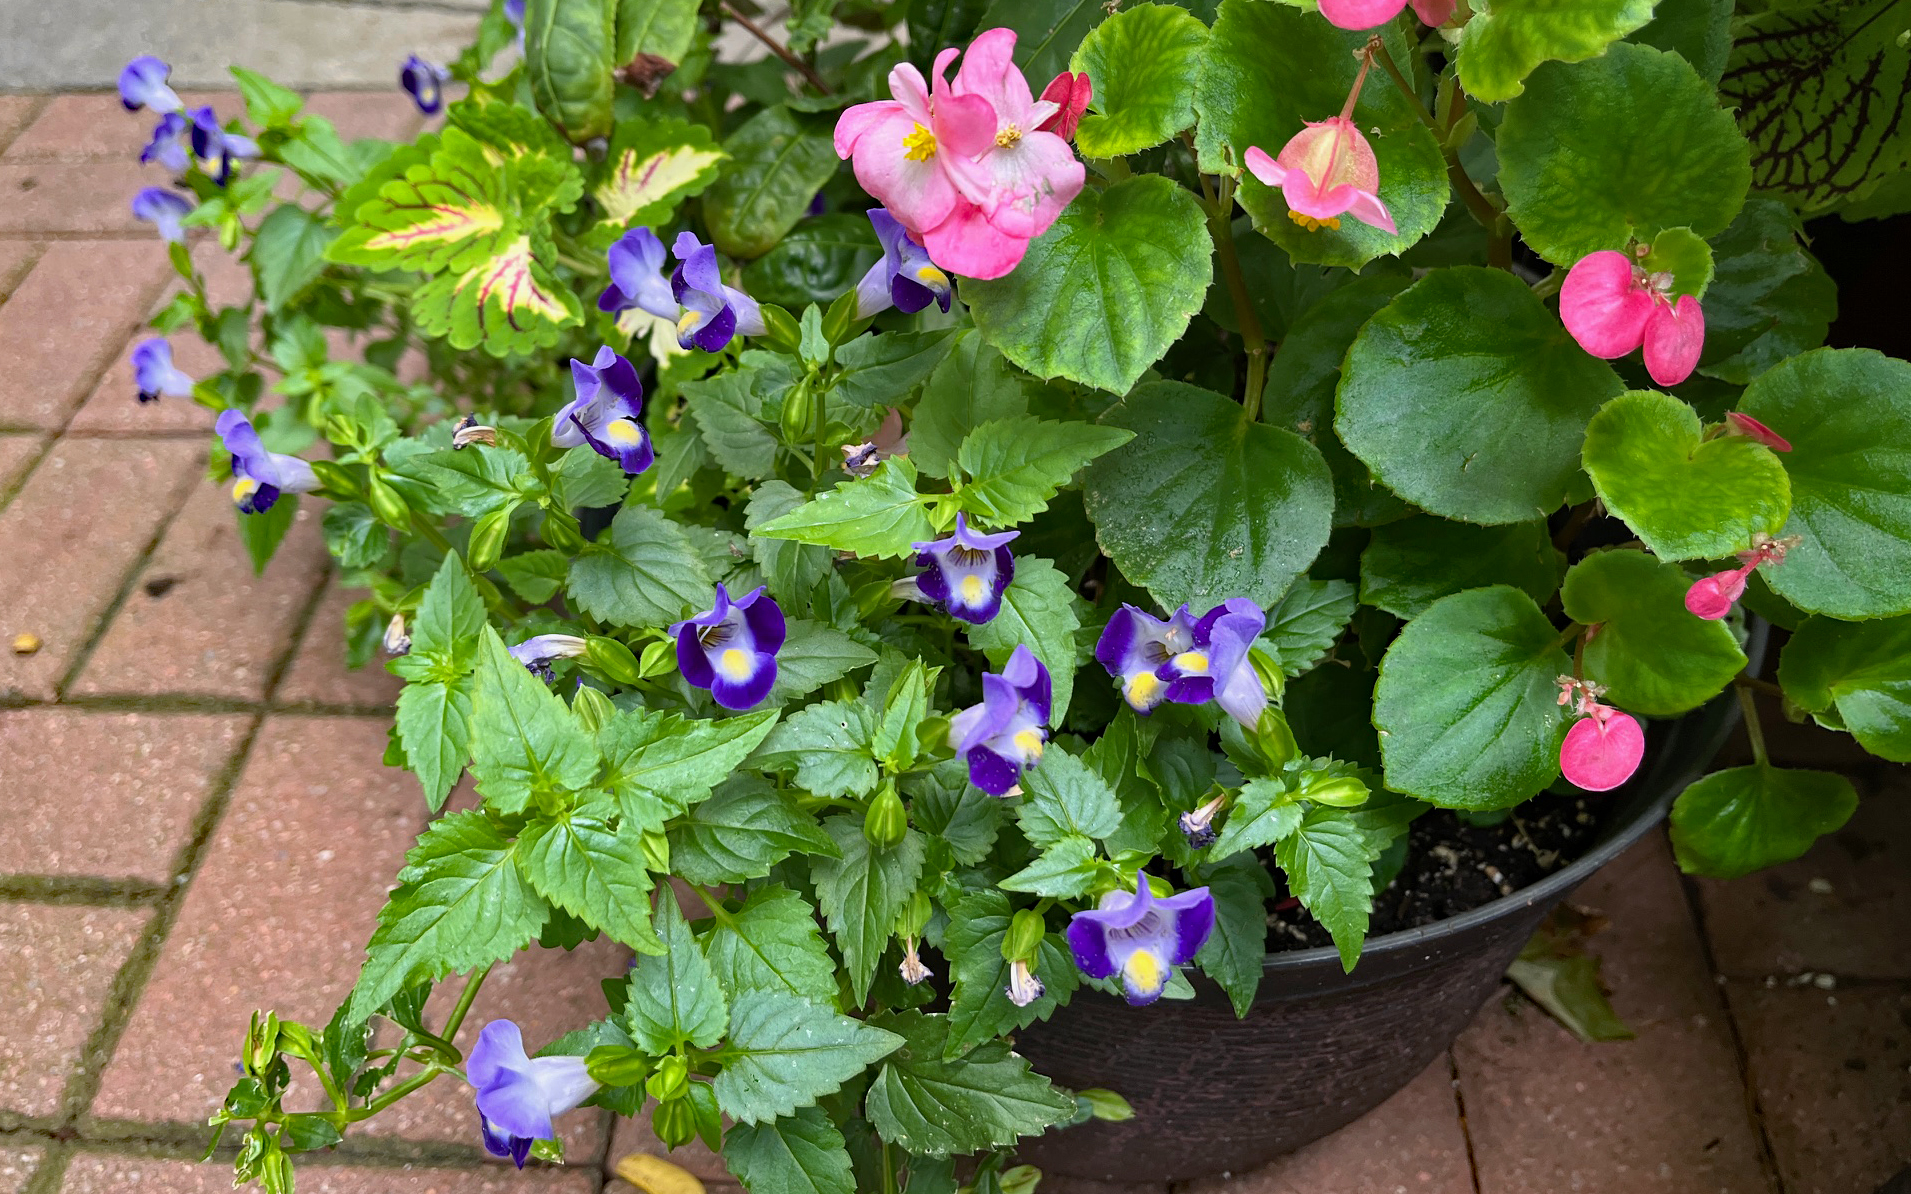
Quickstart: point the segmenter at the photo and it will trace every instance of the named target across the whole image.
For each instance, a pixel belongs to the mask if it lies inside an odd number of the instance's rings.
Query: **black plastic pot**
[[[1086,989],[1051,1020],[1023,1032],[1016,1046],[1040,1071],[1066,1087],[1111,1087],[1134,1105],[1135,1118],[1120,1124],[1095,1121],[1024,1143],[1019,1157],[1043,1169],[1072,1176],[1129,1182],[1178,1180],[1251,1169],[1337,1130],[1378,1105],[1421,1073],[1451,1043],[1498,988],[1504,971],[1549,911],[1582,882],[1658,825],[1678,792],[1702,774],[1738,720],[1738,707],[1729,694],[1675,722],[1655,724],[1640,775],[1613,795],[1614,809],[1599,843],[1582,858],[1536,884],[1439,924],[1372,938],[1349,975],[1331,947],[1270,954],[1256,1000],[1245,1019],[1237,1019],[1224,993],[1195,973],[1196,999],[1137,1007]],[[1747,652],[1760,659],[1765,634],[1760,625]]]

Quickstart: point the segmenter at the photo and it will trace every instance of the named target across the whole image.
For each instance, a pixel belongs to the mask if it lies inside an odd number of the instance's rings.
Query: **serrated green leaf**
[[[1102,868],[1095,842],[1077,835],[1067,835],[1048,847],[1032,862],[1019,871],[999,881],[999,886],[1006,891],[1022,892],[1048,898],[1069,899],[1079,897],[1089,890]]]
[[[903,1038],[882,1028],[842,1016],[823,1006],[777,990],[740,991],[732,1002],[728,1038],[720,1054],[723,1065],[713,1084],[721,1109],[742,1123],[760,1123],[788,1115],[837,1089],[869,1065],[896,1050]]]
[[[1410,620],[1443,596],[1496,583],[1519,588],[1543,604],[1558,588],[1565,563],[1542,520],[1482,526],[1422,514],[1374,528],[1368,547],[1361,554],[1361,601]]]
[[[1318,450],[1293,433],[1248,419],[1240,406],[1218,394],[1179,383],[1159,382],[1142,385],[1102,416],[1105,423],[1137,432],[1137,439],[1094,462],[1085,477],[1084,500],[1100,544],[1128,579],[1143,586],[1168,610],[1186,602],[1203,610],[1230,597],[1244,597],[1265,607],[1277,601],[1326,544],[1332,525],[1332,479]]]
[[[864,837],[860,816],[836,815],[821,824],[835,844],[839,857],[813,857],[810,870],[820,906],[841,950],[855,1003],[860,1006],[866,999],[878,963],[892,935],[898,913],[915,890],[923,868],[925,849],[922,835],[911,830],[897,847],[880,851]]]
[[[950,1025],[947,1018],[912,1011],[884,1017],[879,1022],[902,1034],[905,1043],[881,1067],[865,1098],[865,1113],[881,1138],[914,1154],[941,1156],[1009,1145],[1022,1136],[1036,1134],[1074,1114],[1074,1100],[1053,1088],[1047,1079],[1032,1072],[1026,1060],[1011,1052],[1006,1042],[988,1041],[958,1059],[945,1056]]]
[[[428,807],[434,812],[440,810],[470,758],[473,684],[464,676],[454,682],[412,680],[400,691],[396,704],[395,726],[407,765],[419,779]]]
[[[547,900],[622,943],[646,954],[661,953],[665,948],[644,916],[652,883],[643,861],[639,827],[628,821],[615,830],[602,818],[574,813],[549,821],[532,821],[521,833],[517,851],[519,864],[528,882]]]
[[[702,192],[713,182],[726,155],[716,146],[707,127],[673,119],[647,121],[626,119],[619,122],[591,192],[611,224],[633,226],[668,226],[679,202]],[[623,0],[625,9],[644,4],[654,12],[683,7],[679,0]],[[689,8],[694,22],[694,4]]]
[[[1300,676],[1314,667],[1336,643],[1355,610],[1357,603],[1353,586],[1345,581],[1301,578],[1292,585],[1279,603],[1267,610],[1267,629],[1262,638],[1276,649],[1282,672],[1290,679]]]
[[[982,526],[1011,526],[1025,521],[1047,508],[1048,500],[1086,464],[1134,438],[1132,430],[1086,423],[1050,421],[1024,416],[984,423],[969,433],[959,448],[957,462],[965,478],[956,495],[960,505]]]
[[[521,501],[535,484],[527,457],[512,449],[480,444],[460,450],[444,450],[415,454],[391,462],[392,471],[427,488],[434,504],[473,520]]]
[[[384,907],[367,948],[367,958],[350,1000],[350,1019],[361,1023],[406,986],[501,960],[531,942],[550,911],[542,898],[524,882],[515,861],[515,848],[481,811],[451,814],[432,823],[407,856],[407,865],[399,874],[400,884]]]
[[[1599,628],[1584,646],[1585,677],[1607,688],[1606,702],[1640,715],[1669,716],[1695,708],[1723,690],[1748,662],[1727,624],[1692,616],[1685,610],[1684,596],[1692,581],[1681,568],[1636,551],[1611,550],[1586,556],[1567,574],[1561,593],[1564,610],[1575,622]]]
[[[1268,925],[1265,901],[1267,874],[1261,862],[1252,856],[1242,855],[1226,859],[1209,870],[1203,879],[1214,900],[1216,916],[1213,929],[1195,958],[1196,964],[1227,993],[1238,1017],[1244,1017],[1253,1002],[1263,973]]]
[[[1278,779],[1260,778],[1245,783],[1228,811],[1227,818],[1216,840],[1208,850],[1208,857],[1219,860],[1226,859],[1239,852],[1276,843],[1296,831],[1303,820],[1302,806],[1296,802],[1289,785]]]
[[[778,675],[768,701],[774,704],[801,698],[857,669],[876,662],[877,653],[838,630],[808,619],[792,618],[786,622],[786,638],[783,648],[777,653]]]
[[[1483,10],[1465,23],[1457,50],[1459,80],[1469,95],[1491,102],[1509,99],[1524,91],[1523,79],[1543,61],[1579,62],[1603,53],[1608,45],[1645,25],[1653,16],[1654,0],[1497,0],[1490,10]]]
[[[633,504],[621,508],[608,531],[573,559],[566,590],[582,609],[594,617],[618,626],[662,627],[707,606],[714,598],[714,585],[702,561],[681,527],[651,507]]]
[[[846,482],[754,530],[760,536],[793,540],[879,558],[897,557],[913,553],[912,543],[933,539],[935,531],[916,488],[916,471],[904,456],[884,460],[870,477]]]
[[[793,771],[796,783],[811,794],[829,798],[866,794],[874,789],[880,773],[871,749],[876,728],[876,715],[865,703],[850,701],[827,701],[811,705],[790,716],[770,734],[751,762],[763,770]]]
[[[761,420],[768,397],[775,397],[778,403],[796,379],[788,358],[759,351],[746,352],[739,367],[702,380],[685,382],[680,388],[686,400],[688,411],[712,457],[727,471],[749,479],[766,479],[774,474],[777,445],[775,436]]]
[[[574,293],[559,281],[553,267],[557,256],[542,233],[535,239],[525,235],[502,245],[497,252],[469,269],[438,274],[413,294],[412,314],[421,332],[445,338],[454,349],[467,350],[482,346],[487,353],[498,358],[529,353],[556,345],[564,328],[580,323],[584,312]]]
[[[557,507],[570,510],[617,506],[622,502],[629,482],[619,465],[587,446],[579,446],[562,453],[552,469],[552,501]]]
[[[945,478],[953,473],[959,446],[973,429],[992,420],[1017,418],[1028,412],[1030,384],[1013,371],[1002,354],[971,328],[958,333],[951,351],[930,376],[909,422],[910,458],[922,474]]]
[[[257,513],[237,512],[239,535],[247,550],[255,575],[261,575],[290,529],[300,507],[297,494],[285,494],[269,510]]]
[[[910,797],[910,822],[925,834],[946,844],[958,863],[973,866],[988,855],[1008,815],[1005,802],[974,787],[967,782],[966,767],[958,760],[943,763],[933,773],[904,779],[904,790]]]
[[[1911,762],[1911,616],[1852,623],[1812,616],[1796,628],[1781,657],[1779,677],[1787,698],[1813,714],[1833,714],[1867,751],[1895,762]]]
[[[673,872],[687,881],[702,885],[739,882],[767,875],[772,867],[791,853],[832,854],[838,847],[817,825],[813,816],[797,807],[792,800],[756,775],[742,774],[729,781],[670,827],[668,834]]]
[[[437,654],[451,660],[454,672],[468,672],[478,658],[479,636],[488,623],[485,604],[470,580],[462,560],[454,553],[447,553],[426,590],[410,627],[413,652],[426,655]]]
[[[1359,957],[1368,925],[1372,899],[1370,865],[1381,854],[1381,845],[1350,818],[1348,810],[1314,806],[1306,812],[1298,828],[1275,844],[1275,857],[1287,879],[1290,890],[1332,935],[1346,971],[1351,971]]]
[[[794,604],[808,599],[823,576],[830,571],[832,561],[827,548],[813,545],[752,535],[750,542],[751,550],[771,592],[779,601]],[[805,499],[801,493],[785,481],[771,480],[757,486],[748,501],[745,528],[752,532],[800,506]]]
[[[715,912],[715,923],[704,938],[703,949],[724,989],[737,993],[757,989],[780,989],[819,1004],[832,1005],[837,997],[837,966],[822,938],[813,907],[800,895],[781,885],[771,885],[752,891],[739,909]]]
[[[1092,87],[1091,111],[1082,118],[1075,140],[1084,158],[1123,157],[1159,144],[1195,123],[1194,94],[1209,30],[1185,9],[1170,5],[1144,4],[1115,13],[1094,28],[1074,53],[1069,69],[1089,74]]]
[[[539,549],[525,552],[499,560],[496,569],[515,594],[526,602],[540,604],[549,601],[564,585],[569,569],[569,557],[554,549]]]
[[[747,264],[742,273],[743,289],[759,301],[799,311],[811,303],[826,306],[845,291],[852,289],[881,255],[881,248],[867,219],[861,212],[834,212],[807,218],[766,253]]]
[[[849,1154],[842,1135],[819,1106],[799,1107],[792,1116],[760,1124],[736,1124],[725,1134],[723,1158],[730,1171],[751,1194],[855,1194],[856,1188]]]
[[[1016,813],[1024,835],[1038,848],[1048,848],[1071,836],[1100,839],[1114,832],[1121,822],[1121,809],[1114,792],[1100,776],[1077,757],[1054,745],[1045,751],[1040,765],[1022,774],[1024,795]]]
[[[361,502],[347,502],[330,505],[323,516],[322,527],[328,551],[341,569],[359,569],[372,567],[383,558],[390,545],[390,531],[375,518],[368,506]]]
[[[661,949],[636,961],[629,978],[623,1019],[635,1042],[653,1056],[660,1056],[686,1043],[700,1049],[712,1047],[724,1035],[729,1016],[729,1004],[712,968],[695,941],[673,895],[667,891],[657,899],[653,928]]]
[[[540,795],[572,793],[588,785],[597,771],[598,751],[565,704],[510,655],[495,631],[487,627],[477,666],[471,720],[473,755],[471,767],[479,792],[489,807],[506,814],[522,812]]]
[[[980,1045],[1049,1017],[1079,985],[1079,973],[1071,957],[1051,936],[1042,941],[1033,970],[1044,984],[1044,993],[1025,1007],[1017,1007],[1007,996],[1011,965],[1001,954],[1011,917],[1009,898],[996,889],[967,890],[950,910],[942,950],[950,965],[951,990],[944,1055],[954,1058]]]
[[[1004,592],[1002,608],[990,622],[968,628],[969,644],[983,651],[994,668],[1004,667],[1018,645],[1026,645],[1048,670],[1051,682],[1051,725],[1061,725],[1072,699],[1073,681],[1077,670],[1075,635],[1081,624],[1075,606],[1077,598],[1066,577],[1045,560],[1025,556],[1016,560],[1015,575]]]
[[[1841,828],[1857,807],[1858,797],[1848,778],[1828,772],[1781,769],[1757,764],[1718,771],[1688,786],[1675,800],[1671,815],[1671,839],[1681,870],[1713,878],[1733,879],[1801,856],[1818,837]]]
[[[281,204],[260,222],[247,255],[258,281],[260,296],[270,313],[276,314],[299,297],[325,272],[327,247],[339,234],[323,218],[294,204]]]
[[[1556,776],[1565,720],[1557,704],[1557,677],[1572,671],[1557,632],[1528,594],[1498,585],[1443,597],[1406,626],[1384,656],[1374,695],[1373,723],[1380,731],[1387,787],[1444,808],[1482,809],[1506,807],[1535,794]]]
[[[1180,336],[1202,303],[1211,273],[1211,244],[1200,205],[1190,192],[1162,176],[1140,175],[1078,196],[1047,231],[1030,243],[1022,263],[1008,276],[991,281],[965,280],[963,293],[981,335],[1012,361],[1041,378],[1063,377],[1119,394],[1126,393]]]
[[[608,768],[602,783],[619,797],[629,817],[648,798],[654,798],[662,815],[676,815],[705,798],[714,787],[728,778],[773,729],[779,714],[767,709],[719,720],[686,719],[676,714],[631,710],[621,712],[600,729],[596,741]],[[661,818],[646,828],[662,828]]]
[[[954,331],[947,329],[916,332],[889,332],[855,338],[835,350],[835,362],[842,370],[830,391],[831,397],[858,407],[900,404],[916,386],[922,383],[946,358],[954,343]]]

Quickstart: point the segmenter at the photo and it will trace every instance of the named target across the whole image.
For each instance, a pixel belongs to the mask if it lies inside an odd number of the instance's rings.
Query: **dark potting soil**
[[[1410,825],[1407,859],[1399,875],[1375,900],[1368,937],[1436,923],[1511,894],[1572,863],[1592,847],[1608,810],[1608,802],[1597,797],[1543,793],[1491,826],[1470,825],[1451,811],[1437,809],[1423,815]],[[1283,892],[1269,915],[1268,951],[1280,951],[1333,945],[1330,935],[1307,911]]]

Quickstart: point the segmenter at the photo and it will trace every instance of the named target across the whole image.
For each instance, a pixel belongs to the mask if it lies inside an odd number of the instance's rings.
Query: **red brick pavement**
[[[145,133],[108,95],[0,98],[0,649],[21,633],[39,638],[35,652],[1,656],[0,716],[0,786],[9,820],[0,842],[0,1194],[180,1194],[227,1189],[225,1170],[186,1159],[229,1081],[246,1017],[256,1006],[321,1020],[346,991],[374,914],[425,814],[412,780],[379,764],[395,681],[377,668],[346,672],[339,620],[354,596],[328,580],[310,512],[264,578],[250,576],[221,496],[203,481],[205,412],[187,403],[136,406],[127,360],[139,323],[173,288],[158,242],[125,213],[133,187],[158,180],[131,160]],[[1205,1180],[1175,1194],[1454,1194],[1529,1191],[1863,1194],[1911,1159],[1911,882],[1911,788],[1902,769],[1857,767],[1866,800],[1853,824],[1789,867],[1729,884],[1682,881],[1657,836],[1613,865],[1577,896],[1612,918],[1597,942],[1618,1009],[1640,1034],[1630,1044],[1582,1047],[1516,996],[1492,1000],[1451,1052],[1361,1122],[1257,1172]],[[581,1111],[565,1123],[570,1166],[516,1173],[481,1158],[466,1092],[447,1080],[332,1155],[300,1167],[300,1190],[354,1194],[630,1194],[609,1168],[624,1153],[662,1151],[639,1120]],[[531,951],[496,971],[467,1026],[510,1014],[537,1043],[602,1012],[595,978],[619,968],[621,952],[602,943],[571,953]],[[340,93],[311,100],[347,136],[408,134],[418,119],[398,94]],[[1775,753],[1798,763],[1850,766],[1835,737],[1769,718]],[[242,301],[250,286],[244,267],[199,244],[217,302]],[[675,1157],[719,1194],[735,1191],[719,1159],[695,1148]],[[1045,1194],[1168,1194],[1158,1185],[1105,1186],[1050,1177]],[[174,352],[188,371],[217,368],[212,350],[180,334]]]

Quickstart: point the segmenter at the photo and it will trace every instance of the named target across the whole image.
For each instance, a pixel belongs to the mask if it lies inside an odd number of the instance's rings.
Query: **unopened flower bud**
[[[1035,957],[1046,934],[1046,928],[1043,916],[1031,908],[1026,908],[1015,913],[1001,947],[1003,958],[1008,961],[1029,960]]]
[[[901,844],[907,834],[908,824],[907,812],[893,786],[885,786],[871,801],[866,814],[863,829],[864,835],[871,845],[880,850],[892,849]]]
[[[647,869],[652,872],[667,875],[670,871],[670,849],[668,839],[663,830],[654,828],[645,830],[640,839],[640,848]]]
[[[1319,804],[1340,808],[1358,807],[1368,800],[1371,792],[1362,781],[1351,776],[1325,778],[1313,783],[1303,785],[1300,793],[1301,797]]]
[[[626,686],[634,685],[641,679],[642,671],[635,656],[622,641],[603,636],[589,636],[582,660],[584,664],[611,681]]]
[[[597,689],[580,685],[572,698],[572,711],[586,730],[594,734],[616,717],[616,710],[606,695]]]
[[[473,573],[482,574],[495,567],[502,555],[513,507],[507,505],[482,516],[472,525],[467,550],[467,561]]]
[[[656,1138],[668,1148],[674,1148],[686,1144],[696,1136],[695,1112],[687,1100],[680,1098],[659,1102],[652,1114],[652,1128]]]
[[[688,1064],[685,1058],[674,1053],[660,1058],[645,1083],[646,1092],[661,1102],[667,1102],[680,1099],[688,1088]]]
[[[1791,443],[1756,418],[1732,410],[1725,415],[1722,434],[1746,436],[1776,452],[1789,452],[1793,449]]]

